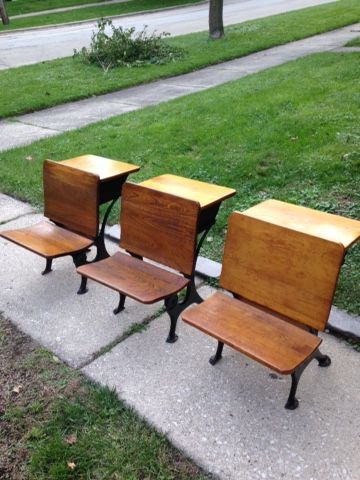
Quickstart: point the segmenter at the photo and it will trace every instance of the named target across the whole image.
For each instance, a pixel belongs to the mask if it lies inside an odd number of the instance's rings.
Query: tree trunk
[[[4,0],[0,0],[0,16],[2,20],[2,23],[5,25],[9,24],[9,18],[6,12],[5,6],[4,4]]]
[[[211,39],[218,39],[224,37],[223,14],[223,0],[210,0],[209,11],[209,35]]]

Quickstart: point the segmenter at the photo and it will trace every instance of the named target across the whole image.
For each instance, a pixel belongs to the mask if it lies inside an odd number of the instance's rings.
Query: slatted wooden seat
[[[292,374],[292,384],[286,408],[293,409],[297,407],[296,391],[301,374],[311,360],[316,358],[321,366],[329,366],[330,358],[320,353],[319,348],[321,341],[317,336],[318,331],[324,331],[329,314],[339,272],[344,256],[345,250],[342,244],[316,237],[235,212],[230,217],[224,253],[220,285],[233,294],[235,298],[217,292],[200,305],[192,307],[183,313],[183,320],[218,340],[217,352],[209,361],[214,364],[221,359],[224,343],[281,374]]]
[[[77,269],[84,279],[90,278],[119,292],[120,296],[119,304],[114,313],[123,310],[126,297],[128,296],[142,303],[148,304],[163,300],[171,322],[167,341],[171,343],[176,341],[176,325],[179,314],[194,300],[189,296],[182,302],[178,302],[178,293],[189,284],[194,274],[196,250],[197,227],[200,208],[199,203],[170,194],[157,191],[143,186],[128,183],[123,186],[120,221],[121,229],[120,246],[130,254],[118,253],[108,259],[92,264],[84,265]],[[173,270],[177,273],[170,272],[164,267],[151,264],[149,259]]]
[[[76,266],[86,263],[86,250],[94,243],[98,233],[98,193],[99,177],[95,174],[84,172],[46,159],[43,166],[44,206],[44,215],[50,221],[43,221],[35,225],[20,229],[4,231],[0,235],[4,238],[13,242],[45,258],[47,263],[43,274],[50,272],[52,259],[64,256],[71,255]]]

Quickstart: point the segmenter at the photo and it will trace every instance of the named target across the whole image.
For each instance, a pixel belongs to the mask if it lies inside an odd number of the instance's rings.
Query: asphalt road
[[[92,32],[97,22],[87,22],[82,24],[36,29],[29,31],[2,33],[0,37],[0,69],[10,68],[68,56],[72,55],[74,48],[78,49],[89,44]],[[177,35],[206,30],[208,26],[208,3],[144,14],[131,15],[114,20],[113,24],[127,27],[134,26],[139,29],[146,25],[152,30],[165,31]],[[329,0],[225,0],[224,13],[224,21],[226,25],[232,24],[315,5],[329,3]]]

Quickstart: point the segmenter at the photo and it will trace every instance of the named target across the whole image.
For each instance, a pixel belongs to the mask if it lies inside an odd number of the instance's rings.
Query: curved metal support
[[[215,365],[222,357],[222,353],[224,345],[224,343],[219,341],[218,340],[218,344],[216,352],[214,356],[210,357],[209,362],[211,365]]]
[[[118,306],[113,310],[113,312],[115,315],[121,312],[125,307],[124,308],[126,297],[126,296],[119,292],[119,295],[120,297]]]
[[[167,343],[174,343],[177,341],[178,337],[175,332],[176,332],[176,327],[178,318],[181,311],[181,306],[178,302],[178,296],[179,295],[175,294],[164,300],[164,304],[167,312],[170,318],[170,328],[168,336],[166,340]]]
[[[286,404],[285,405],[286,409],[294,410],[298,407],[299,403],[296,397],[296,393],[299,381],[302,374],[305,369],[308,365],[313,359],[317,359],[319,361],[319,365],[323,362],[328,362],[329,357],[320,353],[319,349],[316,349],[314,353],[301,365],[291,374],[292,382],[289,396]],[[327,365],[320,365],[323,366],[328,366],[330,363]]]
[[[46,265],[45,269],[40,273],[43,275],[45,275],[51,272],[52,270],[52,260],[54,259],[50,258],[47,258],[46,261]]]
[[[211,222],[206,228],[202,234],[200,239],[197,245],[194,258],[193,271],[192,276],[191,274],[190,282],[187,287],[185,298],[181,303],[183,307],[180,312],[181,313],[188,306],[193,303],[199,303],[203,302],[202,297],[198,294],[195,283],[195,271],[197,259],[199,255],[202,245],[210,229],[211,229],[215,222]]]
[[[72,254],[73,261],[75,265],[76,268],[82,265],[88,264],[87,259],[87,251],[84,251],[77,254],[73,255]],[[87,285],[87,277],[81,276],[81,283],[77,293],[79,295],[85,294],[88,291],[86,287]]]
[[[86,293],[88,291],[87,286],[87,277],[83,276],[81,276],[81,283],[79,288],[77,292],[78,295],[82,295]]]
[[[327,367],[331,365],[331,358],[327,355],[321,353],[320,350],[317,350],[317,354],[315,356],[316,360],[318,360],[318,365],[321,367]]]
[[[95,259],[92,261],[94,262],[107,258],[110,256],[106,249],[105,244],[104,236],[105,234],[105,230],[108,218],[113,207],[119,198],[119,196],[112,200],[112,201],[108,207],[104,215],[101,228],[99,233],[96,239],[95,244],[97,249],[97,253]]]
[[[76,268],[80,266],[85,265],[87,262],[87,258],[86,251],[83,251],[73,255],[72,254],[73,262]]]
[[[187,287],[185,297],[181,302],[178,302],[178,298],[177,293],[171,296],[164,300],[166,310],[170,317],[171,324],[170,331],[168,337],[166,341],[169,343],[174,343],[179,337],[175,334],[176,328],[177,320],[180,314],[189,306],[194,303],[202,303],[203,300],[198,293],[195,286],[195,281],[193,277],[192,277]]]
[[[187,287],[186,294],[184,299],[181,303],[180,305],[184,305],[184,307],[181,311],[183,310],[193,303],[197,303],[198,304],[203,302],[203,299],[199,294],[196,288],[195,283],[195,277],[191,278],[190,282]]]
[[[317,349],[315,357],[318,361],[319,366],[322,367],[326,367],[330,366],[331,362],[331,360],[329,356],[321,353],[319,349]],[[318,336],[318,330],[314,329],[315,328],[311,328],[309,329],[310,333],[311,333],[317,336]]]
[[[215,221],[214,221],[207,226],[202,235],[198,243],[196,248],[195,259],[195,264],[196,266],[196,261],[199,255],[200,251],[200,250],[207,235],[210,230],[215,223]]]

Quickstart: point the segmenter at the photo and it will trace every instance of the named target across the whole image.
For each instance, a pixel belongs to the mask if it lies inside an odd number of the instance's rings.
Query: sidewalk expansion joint
[[[15,117],[13,121],[17,123],[25,125],[31,127],[35,127],[44,130],[52,132],[60,133],[64,133],[69,130],[60,130],[53,128],[46,127],[41,125],[37,125],[36,123],[32,123],[21,120],[20,121],[20,117]],[[29,114],[24,114],[24,116],[27,115],[31,115],[31,113]],[[38,111],[41,112],[41,111],[42,110]],[[36,113],[38,112],[33,112]]]
[[[5,225],[8,223],[15,221],[21,218],[26,216],[39,214],[41,212],[34,211],[33,212],[29,212],[21,214],[15,217],[2,221],[0,219],[0,226]],[[1,315],[1,310],[0,313]]]
[[[132,323],[127,330],[117,337],[111,342],[92,354],[90,359],[86,360],[78,365],[75,370],[80,370],[94,362],[96,360],[110,351],[119,344],[123,342],[130,337],[135,334],[141,333],[146,330],[149,324],[154,320],[158,318],[165,312],[165,308],[161,307],[158,311],[151,315],[145,318],[142,322],[136,323]]]

